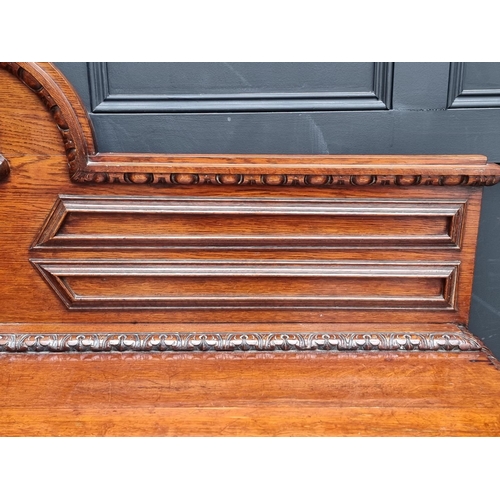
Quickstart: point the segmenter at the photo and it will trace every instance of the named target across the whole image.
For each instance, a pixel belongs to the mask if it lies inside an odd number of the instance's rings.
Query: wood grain
[[[10,167],[8,162],[0,153],[0,182],[7,178],[9,176],[10,172]]]
[[[318,191],[313,188],[302,188],[296,191],[291,202],[289,192],[259,190],[253,191],[263,203],[295,214],[296,224],[275,222],[283,229],[279,239],[274,233],[274,221],[264,225],[257,217],[240,227],[226,225],[222,214],[219,225],[206,226],[200,209],[199,233],[178,229],[181,237],[192,239],[186,249],[178,237],[172,248],[164,245],[168,234],[149,234],[147,225],[139,221],[128,227],[105,219],[90,228],[92,243],[75,248],[69,245],[31,249],[43,227],[48,228],[48,238],[60,229],[64,232],[79,229],[74,220],[66,230],[57,217],[53,225],[45,223],[62,192],[69,202],[80,196],[84,216],[94,205],[93,195],[105,201],[103,214],[109,213],[109,206],[116,199],[115,214],[127,217],[147,191],[152,212],[160,199],[168,206],[175,206],[176,200],[182,199],[193,209],[229,205],[230,210],[248,210],[249,189],[227,186],[215,198],[209,187],[189,187],[189,197],[185,187],[171,188],[168,196],[151,186],[115,186],[105,185],[86,187],[68,183],[64,156],[23,156],[10,159],[14,173],[3,185],[0,212],[4,222],[0,241],[2,245],[3,264],[0,268],[0,281],[4,298],[3,321],[73,322],[78,321],[141,321],[139,313],[107,311],[104,317],[98,317],[98,311],[72,310],[71,315],[30,264],[30,259],[85,260],[163,260],[166,264],[184,260],[243,261],[265,260],[270,266],[281,261],[307,261],[320,263],[326,261],[379,261],[408,263],[435,262],[438,267],[442,262],[461,263],[455,302],[457,312],[435,310],[424,315],[420,312],[404,309],[391,311],[393,321],[450,321],[467,322],[481,194],[480,190],[468,187],[434,187],[334,189]],[[174,311],[149,310],[147,314],[148,321],[268,321],[289,321],[288,313],[279,315],[275,308],[260,312],[258,318],[249,310],[222,311],[215,309],[188,314]],[[307,212],[319,195],[327,211],[339,206],[359,207],[359,225],[344,219],[331,226],[328,245],[317,245],[314,240],[325,238],[324,225],[310,225]],[[431,237],[424,236],[425,245],[414,239],[415,245],[407,244],[412,235],[378,221],[372,214],[381,208],[401,223],[400,215],[410,217],[405,224],[421,234],[436,232],[443,243],[438,245]],[[311,310],[301,312],[299,321],[352,321],[353,311],[333,311],[319,314]],[[355,311],[354,317],[361,322],[387,321],[387,311],[371,309]],[[113,247],[92,236],[106,231],[123,242],[142,231],[135,243]],[[429,220],[427,213],[431,206],[435,213],[444,213],[438,225]],[[389,241],[387,235],[391,230],[400,238],[400,242]],[[217,245],[207,245],[206,233]],[[269,243],[273,238],[280,241],[276,246]],[[187,212],[178,201],[182,215]],[[226,233],[234,241],[223,240]],[[343,234],[348,236],[344,240],[337,238]],[[300,239],[301,231],[308,236]],[[230,221],[233,215],[225,214]]]
[[[81,248],[90,247],[96,248],[133,247],[191,248],[238,247],[265,249],[342,248],[375,247],[386,248],[403,246],[424,247],[442,246],[460,247],[464,213],[466,200],[454,200],[424,199],[408,202],[383,201],[379,199],[350,200],[346,199],[290,198],[279,200],[262,197],[245,198],[219,197],[206,198],[196,197],[159,197],[77,196],[59,195],[33,247]]]
[[[237,155],[228,156],[220,155],[160,155],[96,153],[91,123],[77,94],[61,73],[49,63],[0,63],[0,68],[8,72],[32,91],[49,112],[53,122],[51,133],[58,131],[63,144],[72,181],[86,183],[106,183],[178,185],[230,185],[258,187],[263,186],[272,188],[283,187],[383,186],[422,186],[492,185],[500,182],[500,167],[487,161],[486,157],[480,155],[462,156],[365,156]],[[22,143],[27,137],[24,131],[20,134],[14,130],[26,122],[32,122],[35,128],[38,119],[47,120],[47,116],[42,117],[38,109],[35,113],[15,112],[13,118],[14,128],[10,142],[18,145],[17,150],[23,153]],[[7,91],[7,115],[11,109],[18,91],[15,85],[9,85]],[[48,144],[57,142],[52,137]]]
[[[74,90],[50,64],[2,63],[0,74],[0,148],[11,168],[1,185],[0,346],[0,435],[274,435],[500,435],[500,373],[482,343],[467,331],[482,187],[500,182],[500,168],[481,156],[330,156],[160,155],[97,153],[95,149],[91,124]]]
[[[500,374],[482,353],[459,354],[443,353],[229,353],[135,354],[85,354],[7,355],[0,358],[0,435],[53,436],[392,436],[500,436]]]
[[[260,260],[192,260],[188,261],[108,260],[63,261],[31,259],[32,263],[69,309],[159,309],[167,310],[232,309],[242,308],[276,310],[287,309],[289,320],[300,320],[297,310],[382,309],[390,310],[400,308],[407,310],[418,309],[422,315],[426,309],[455,310],[458,266],[454,263],[435,262],[431,264],[408,262],[385,262],[291,261],[275,260],[265,263]]]
[[[472,178],[495,176],[499,170],[482,156],[265,156],[121,155],[93,152],[91,127],[76,96],[59,73],[48,66],[24,64],[0,73],[2,91],[5,95],[1,116],[8,134],[2,136],[10,150],[12,174],[2,186],[2,231],[3,264],[0,271],[4,307],[2,321],[87,322],[148,321],[200,322],[255,321],[281,322],[290,320],[289,312],[282,312],[271,304],[256,315],[252,308],[213,307],[189,312],[159,309],[146,311],[149,300],[136,301],[137,310],[68,310],[32,267],[31,261],[92,262],[116,260],[116,266],[125,269],[129,262],[161,261],[164,268],[180,266],[182,261],[203,262],[220,273],[226,264],[225,282],[219,281],[220,292],[214,294],[215,280],[189,281],[187,275],[179,291],[229,301],[236,295],[258,298],[264,302],[275,284],[281,296],[310,295],[317,281],[286,283],[260,276],[258,268],[253,269],[254,278],[244,283],[231,273],[231,262],[252,263],[262,259],[261,266],[271,268],[286,260],[295,266],[307,261],[309,267],[331,262],[394,262],[412,269],[421,262],[438,269],[445,263],[460,266],[455,287],[443,276],[432,279],[401,281],[393,292],[374,277],[367,282],[363,276],[350,292],[346,282],[319,283],[318,293],[325,297],[358,296],[371,282],[373,299],[369,308],[316,310],[312,306],[293,313],[294,320],[302,322],[335,321],[456,322],[467,324],[481,194]],[[77,143],[76,150],[85,152],[86,160],[77,170],[105,168],[108,173],[133,174],[133,182],[122,184],[79,184],[69,182],[67,174],[68,153],[56,104],[69,128]],[[97,275],[78,284],[84,295],[98,297],[100,292],[93,293],[90,280],[108,297],[122,288],[129,298],[135,286],[138,297],[161,296],[161,283],[145,283],[142,291],[137,289],[140,280],[127,277],[104,284]],[[140,184],[149,171],[169,172],[170,184]],[[188,178],[193,167],[215,177],[216,183],[190,183]],[[421,296],[440,301],[433,310],[420,308],[418,299],[411,307],[406,298]],[[404,298],[390,313],[380,307],[380,300],[390,295]],[[240,185],[234,177],[252,171],[261,178],[261,183]],[[281,185],[284,177],[295,171],[303,176],[303,182]],[[159,216],[177,203],[176,216],[168,225]],[[346,184],[328,182],[324,190],[324,175],[346,177]],[[147,199],[146,218],[137,217],[140,198]],[[57,208],[58,199],[74,205],[64,220],[65,206]],[[198,210],[195,221],[187,215],[197,206]],[[381,176],[373,186],[371,175]],[[324,214],[335,215],[326,224]],[[432,185],[426,185],[425,176],[430,176]],[[55,104],[47,105],[48,94]],[[384,185],[386,175],[393,181]]]
[[[79,182],[109,182],[143,184],[178,185],[226,185],[260,187],[305,187],[328,188],[339,186],[361,187],[366,186],[446,186],[469,185],[491,185],[500,181],[500,166],[488,162],[485,156],[442,156],[396,155],[392,156],[362,155],[340,156],[318,155],[312,156],[290,155],[203,155],[149,155],[146,162],[142,154],[121,155],[106,153],[90,156],[86,169],[72,178]]]

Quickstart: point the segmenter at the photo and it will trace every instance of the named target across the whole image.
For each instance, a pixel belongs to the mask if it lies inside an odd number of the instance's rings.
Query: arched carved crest
[[[397,156],[334,156],[316,155],[312,156],[262,155],[201,155],[136,154],[96,153],[92,129],[88,115],[77,94],[62,74],[51,63],[16,63],[2,62],[0,68],[9,71],[37,95],[49,111],[61,134],[66,153],[71,181],[81,183],[102,183],[151,184],[168,186],[185,185],[207,185],[216,186],[229,185],[254,187],[307,187],[328,188],[342,186],[360,187],[365,186],[475,186],[492,185],[500,182],[500,168],[495,164],[488,164],[485,156]],[[8,174],[8,168],[3,161],[0,168],[0,179]]]
[[[28,63],[0,62],[0,68],[8,71],[28,87],[42,102],[50,113],[61,135],[64,144],[69,170],[71,176],[85,168],[88,161],[89,154],[95,153],[91,125],[85,110],[77,94],[59,71],[53,66],[47,63]]]

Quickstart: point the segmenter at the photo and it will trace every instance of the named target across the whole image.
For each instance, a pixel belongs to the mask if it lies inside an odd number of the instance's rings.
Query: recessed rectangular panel
[[[455,308],[455,292],[458,263],[405,263],[314,261],[194,261],[76,261],[32,260],[33,264],[67,306],[71,309],[150,309],[165,308],[186,309],[193,308],[216,309],[246,308],[269,309],[320,309],[343,308],[362,309],[385,308],[432,309],[449,310]]]
[[[354,63],[316,62],[290,63],[285,62],[257,63],[248,62],[218,63],[95,63],[88,63],[91,97],[94,113],[204,112],[275,111],[369,109],[389,109],[391,104],[393,63],[358,62]]]
[[[272,200],[266,199],[190,198],[90,197],[61,196],[37,238],[34,247],[97,248],[184,248],[195,247],[199,248],[222,247],[302,249],[311,247],[330,248],[355,247],[459,247],[465,202],[444,200],[390,201],[385,200],[294,199]]]
[[[238,62],[232,63],[184,63],[180,62],[162,63],[132,63],[112,62],[107,64],[108,83],[111,95],[121,94],[134,95],[196,95],[200,98],[211,95],[266,93],[303,93],[305,87],[311,92],[366,92],[373,91],[374,63],[317,63],[312,62],[294,63],[279,62],[267,63]]]
[[[468,62],[464,64],[463,89],[467,91],[482,90],[489,90],[491,89],[496,90],[500,89],[500,65],[496,62]]]
[[[486,62],[452,62],[450,68],[450,74],[448,94],[448,104],[450,108],[496,108],[500,107],[500,66],[498,63]]]
[[[101,277],[77,276],[66,277],[65,281],[77,297],[90,297],[95,295],[97,290],[100,297],[119,300],[135,300],[141,296],[149,300],[178,300],[193,299],[212,301],[225,300],[241,302],[242,297],[249,301],[261,298],[282,299],[298,298],[297,303],[303,300],[320,301],[327,299],[349,297],[356,297],[361,300],[367,296],[376,302],[376,297],[382,297],[386,301],[396,298],[408,297],[425,299],[442,297],[443,289],[443,278],[398,278],[397,282],[386,277],[375,278],[365,277],[354,280],[348,277],[294,276],[278,276],[274,277],[258,276],[178,276],[166,275],[162,276],[120,276]]]

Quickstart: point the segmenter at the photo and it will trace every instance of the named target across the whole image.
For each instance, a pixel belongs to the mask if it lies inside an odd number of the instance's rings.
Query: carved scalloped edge
[[[500,182],[500,176],[492,175],[320,175],[298,174],[255,174],[251,173],[233,174],[185,173],[131,173],[96,171],[81,171],[75,171],[71,178],[73,182],[84,183],[153,184],[171,186],[209,185],[267,186],[292,187],[290,186],[308,187],[371,186],[491,186]]]
[[[76,113],[65,97],[62,90],[49,74],[43,73],[43,69],[32,63],[0,62],[0,68],[9,72],[35,93],[50,113],[62,137],[69,168],[70,175],[86,166],[88,156],[88,147],[85,139]],[[52,85],[57,91],[45,88]]]
[[[0,181],[2,181],[9,177],[10,173],[10,167],[8,162],[6,158],[4,158],[0,153]]]
[[[210,172],[210,164],[204,165],[198,172],[193,165],[193,172],[189,172],[189,160],[184,164],[183,173],[175,173],[173,165],[148,167],[147,154],[136,156],[134,164],[127,166],[133,171],[125,171],[125,166],[116,167],[121,163],[121,159],[112,153],[104,153],[100,155],[100,165],[96,165],[94,157],[90,157],[95,151],[92,127],[89,117],[77,94],[62,74],[53,66],[48,63],[26,63],[0,62],[0,68],[8,71],[35,93],[49,111],[61,134],[67,158],[71,181],[79,183],[100,183],[151,184],[179,186],[200,185],[231,185],[279,187],[299,186],[303,187],[372,186],[487,186],[500,183],[500,175],[496,175],[498,169],[479,175],[442,175],[436,172],[425,173],[425,168],[412,172],[413,175],[380,174],[374,165],[373,176],[368,169],[367,174],[338,174],[332,166],[325,176],[308,171],[295,173],[285,166],[275,165],[279,170],[274,173],[260,173],[248,165],[248,170],[242,173]],[[107,171],[108,162],[113,166]],[[480,168],[491,166],[484,163]],[[229,172],[232,165],[227,165]]]
[[[482,343],[470,333],[396,333],[311,333],[307,334],[289,333],[244,333],[220,333],[195,333],[189,334],[167,333],[137,334],[125,333],[103,334],[81,333],[55,334],[12,334],[0,335],[0,352],[69,352],[182,351],[421,351],[466,352],[483,350]]]

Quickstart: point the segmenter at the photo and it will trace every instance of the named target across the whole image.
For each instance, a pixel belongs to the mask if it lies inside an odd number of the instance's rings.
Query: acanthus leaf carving
[[[186,335],[171,333],[140,334],[119,333],[113,334],[80,333],[76,334],[0,334],[0,352],[119,352],[142,351],[150,352],[161,351],[347,351],[435,351],[458,352],[481,351],[484,347],[478,339],[468,332],[458,333],[402,333],[380,332],[367,334],[350,332],[334,333],[326,333],[312,332],[307,334],[291,332],[274,333],[229,333],[222,332],[209,334],[201,333],[194,333]]]

